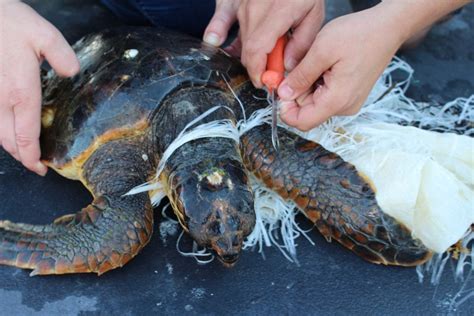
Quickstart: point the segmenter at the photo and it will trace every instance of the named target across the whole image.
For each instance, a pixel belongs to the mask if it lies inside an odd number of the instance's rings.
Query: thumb
[[[284,101],[291,101],[296,99],[309,90],[313,90],[315,81],[321,77],[324,73],[332,67],[336,60],[333,61],[333,57],[329,54],[323,54],[323,51],[313,44],[312,47],[298,65],[290,72],[286,78],[280,85],[278,89],[278,96]]]
[[[287,124],[303,131],[307,131],[323,123],[336,113],[337,115],[339,99],[335,92],[339,89],[332,89],[325,85],[318,87],[313,93],[309,94],[302,100],[298,102],[292,101],[282,102],[280,110],[280,118]]]
[[[208,25],[204,33],[204,41],[209,44],[214,46],[218,46],[222,45],[227,38],[228,32],[231,27],[237,18],[237,13],[239,1],[220,0],[216,0],[216,7],[215,12]]]
[[[68,77],[75,75],[79,70],[80,67],[79,62],[72,48],[71,47],[59,31],[52,25],[48,23],[47,27],[48,29],[46,38],[40,47],[40,54],[45,57],[45,58],[58,75]]]

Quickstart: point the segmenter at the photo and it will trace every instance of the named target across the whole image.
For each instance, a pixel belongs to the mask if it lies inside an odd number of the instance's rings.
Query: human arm
[[[284,122],[301,130],[308,130],[322,123],[333,115],[351,115],[357,113],[377,80],[399,47],[414,34],[429,26],[442,17],[470,1],[438,1],[422,0],[416,1],[396,0],[387,0],[370,9],[340,17],[328,23],[318,34],[304,58],[289,74],[279,87],[278,94],[282,100],[281,117]],[[319,77],[324,77],[324,84],[316,88],[314,84]]]

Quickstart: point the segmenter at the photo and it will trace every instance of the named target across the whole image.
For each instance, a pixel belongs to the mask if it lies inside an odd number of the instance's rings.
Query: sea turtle
[[[81,181],[94,197],[92,203],[75,214],[62,216],[49,225],[18,224],[7,221],[0,221],[0,263],[33,270],[32,275],[92,272],[100,274],[123,265],[140,252],[150,239],[153,229],[153,212],[149,193],[125,195],[129,190],[153,178],[157,165],[165,150],[189,122],[214,106],[223,106],[201,121],[207,122],[219,119],[240,120],[242,111],[233,92],[244,103],[247,116],[268,105],[261,91],[253,87],[239,61],[229,56],[222,50],[209,46],[194,38],[162,29],[142,27],[109,29],[86,37],[73,46],[81,62],[81,72],[71,79],[58,78],[51,71],[44,81],[41,145],[43,161],[63,176]],[[241,136],[239,144],[229,138],[202,138],[184,144],[175,151],[166,164],[160,180],[182,226],[199,245],[210,248],[225,265],[232,266],[239,257],[244,239],[252,232],[255,224],[253,197],[248,181],[250,173],[285,199],[294,201],[327,239],[334,239],[365,259],[377,263],[411,266],[425,262],[432,254],[404,225],[380,210],[370,183],[351,165],[318,144],[304,139],[284,129],[279,130],[280,146],[278,152],[272,147],[270,126],[265,124],[251,129]]]

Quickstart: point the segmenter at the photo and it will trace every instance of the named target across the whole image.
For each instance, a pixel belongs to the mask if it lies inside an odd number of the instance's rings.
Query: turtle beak
[[[243,242],[242,234],[237,232],[237,233],[222,236],[215,240],[211,242],[211,247],[220,261],[227,267],[231,267],[235,265],[240,256],[240,254]]]

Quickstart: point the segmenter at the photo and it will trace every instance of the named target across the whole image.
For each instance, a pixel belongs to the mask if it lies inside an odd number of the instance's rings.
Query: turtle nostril
[[[241,238],[238,238],[240,237],[236,235],[236,237],[235,235],[232,239],[232,246],[234,247],[238,247],[240,246],[242,242],[241,243]]]
[[[212,222],[209,228],[212,235],[217,236],[222,235],[225,231],[225,224],[220,221],[215,221],[213,222]]]

